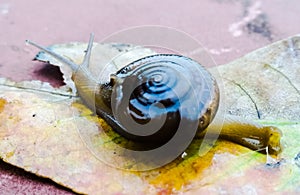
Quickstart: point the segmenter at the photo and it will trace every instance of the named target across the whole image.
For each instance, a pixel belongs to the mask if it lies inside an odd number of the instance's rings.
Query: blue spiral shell
[[[111,90],[110,99],[105,101],[111,106],[112,111],[109,117],[112,119],[109,123],[119,134],[133,141],[143,143],[150,143],[159,146],[171,140],[178,130],[185,131],[186,134],[193,134],[194,137],[197,132],[201,132],[206,128],[213,118],[218,106],[219,97],[218,88],[215,81],[210,73],[202,66],[197,62],[189,58],[183,56],[171,54],[157,54],[140,59],[124,67],[115,74],[111,75],[111,81],[107,86]]]

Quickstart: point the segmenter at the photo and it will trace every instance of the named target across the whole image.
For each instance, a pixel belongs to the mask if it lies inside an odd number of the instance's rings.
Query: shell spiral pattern
[[[212,103],[215,99],[217,87],[214,80],[208,71],[195,61],[189,58],[183,56],[171,54],[159,54],[140,59],[124,67],[115,74],[111,76],[111,81],[113,88],[111,98],[111,106],[113,115],[121,128],[117,129],[118,133],[129,139],[134,141],[151,145],[147,150],[159,147],[174,139],[176,145],[185,145],[191,142],[197,132],[205,129],[212,119],[214,114],[211,110]]]

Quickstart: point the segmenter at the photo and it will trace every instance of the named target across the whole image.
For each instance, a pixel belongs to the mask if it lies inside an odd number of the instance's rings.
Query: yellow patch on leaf
[[[0,112],[2,112],[6,103],[7,103],[5,99],[1,98],[0,99]]]

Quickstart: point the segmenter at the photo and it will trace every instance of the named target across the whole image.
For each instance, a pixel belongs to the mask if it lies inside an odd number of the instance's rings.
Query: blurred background
[[[120,0],[116,1],[102,0],[75,0],[71,1],[55,0],[48,1],[34,0],[21,1],[15,0],[0,0],[0,77],[7,77],[16,81],[36,79],[44,79],[40,74],[41,64],[31,61],[37,51],[36,49],[25,45],[25,40],[29,39],[41,44],[45,45],[75,41],[86,42],[91,31],[95,33],[95,41],[100,42],[113,33],[136,26],[151,25],[159,25],[174,28],[187,33],[200,42],[212,57],[218,65],[225,64],[254,50],[290,36],[300,33],[300,2],[295,0],[192,0],[184,2],[179,0],[167,0],[163,1],[157,0],[148,1],[144,0]],[[46,179],[42,179],[0,161],[0,190],[1,194],[11,193],[15,194],[19,192],[32,194],[36,193],[40,194],[51,193],[67,194],[72,193]]]

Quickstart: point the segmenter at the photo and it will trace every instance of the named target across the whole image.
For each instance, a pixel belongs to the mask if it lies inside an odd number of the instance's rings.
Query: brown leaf
[[[252,119],[279,120],[283,120],[300,121],[300,76],[300,37],[298,35],[271,45],[248,54],[243,57],[223,66],[217,67],[223,79],[226,96],[225,103],[227,107],[226,110],[231,114],[241,116],[245,118]]]

